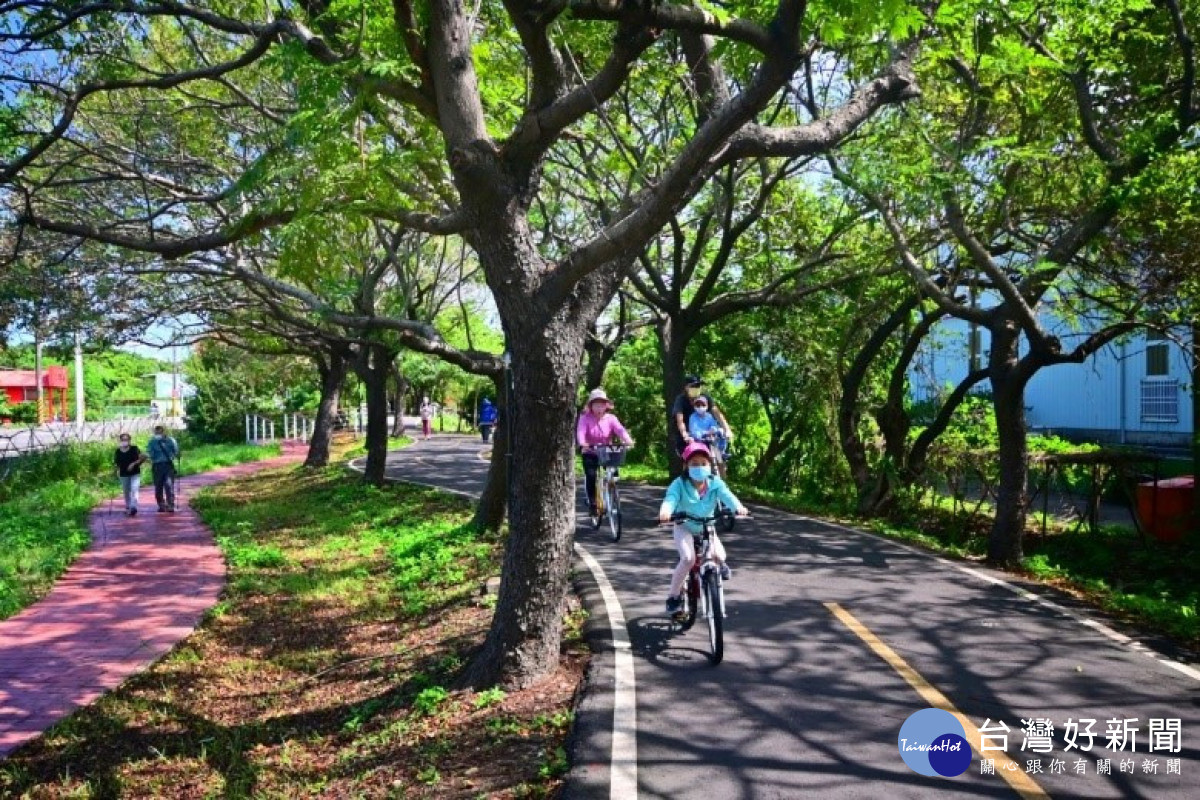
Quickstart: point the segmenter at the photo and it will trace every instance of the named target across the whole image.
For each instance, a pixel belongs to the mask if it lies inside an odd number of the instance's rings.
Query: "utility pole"
[[[34,329],[35,345],[35,367],[36,401],[37,406],[36,415],[36,421],[39,426],[44,422],[44,395],[43,378],[42,355],[42,342],[40,332],[40,325],[35,323]]]
[[[74,335],[75,381],[75,428],[81,432],[84,426],[85,408],[83,360],[80,333],[76,331]]]

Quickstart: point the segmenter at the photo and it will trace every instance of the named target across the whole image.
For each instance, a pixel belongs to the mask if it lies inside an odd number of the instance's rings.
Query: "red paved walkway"
[[[217,601],[225,581],[225,562],[210,533],[187,502],[200,487],[303,458],[304,448],[288,449],[278,458],[229,467],[180,479],[184,500],[176,514],[156,514],[152,485],[141,490],[137,518],[124,517],[121,500],[96,507],[91,517],[92,542],[43,599],[0,624],[0,758],[157,660],[194,629],[204,613]]]

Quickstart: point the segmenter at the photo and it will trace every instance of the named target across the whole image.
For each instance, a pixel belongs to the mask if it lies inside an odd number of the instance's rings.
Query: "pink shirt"
[[[608,444],[614,435],[627,444],[631,442],[631,438],[619,420],[611,412],[598,417],[587,411],[579,416],[576,434],[577,443],[582,447]]]

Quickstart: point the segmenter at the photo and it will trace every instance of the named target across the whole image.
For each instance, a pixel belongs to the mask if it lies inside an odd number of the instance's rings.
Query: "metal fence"
[[[244,414],[246,443],[261,444],[277,441],[276,432],[277,432],[276,421],[280,422],[278,429],[282,434],[278,441],[293,441],[306,442],[311,439],[315,422],[312,418],[301,414],[289,413],[276,417],[254,414]]]
[[[128,432],[132,435],[147,434],[159,423],[174,428],[182,427],[177,420],[165,419],[154,420],[141,417],[89,422],[78,425],[72,422],[54,423],[23,427],[9,426],[0,426],[0,459],[15,458],[26,454],[48,450],[75,443],[88,442],[115,442],[119,434]]]

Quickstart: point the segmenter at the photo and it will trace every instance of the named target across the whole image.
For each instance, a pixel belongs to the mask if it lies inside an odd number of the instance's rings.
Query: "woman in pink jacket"
[[[611,413],[612,405],[603,389],[597,388],[590,393],[584,411],[578,417],[576,436],[577,445],[581,448],[585,478],[585,489],[588,498],[589,512],[592,516],[596,516],[595,497],[595,484],[599,461],[594,447],[611,444],[615,440],[621,441],[627,446],[633,446],[633,440],[617,417]]]

